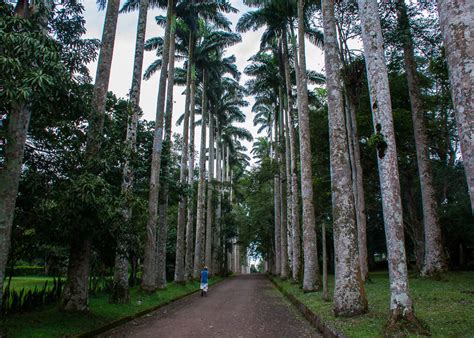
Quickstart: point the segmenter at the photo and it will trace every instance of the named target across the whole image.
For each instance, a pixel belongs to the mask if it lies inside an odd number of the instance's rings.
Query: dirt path
[[[209,290],[207,297],[201,297],[199,293],[182,299],[147,315],[107,332],[104,336],[111,337],[320,337],[318,333],[274,287],[264,275],[244,275],[223,281]]]

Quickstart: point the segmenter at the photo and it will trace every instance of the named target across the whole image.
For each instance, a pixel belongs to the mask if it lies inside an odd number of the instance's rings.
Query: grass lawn
[[[451,272],[444,277],[443,281],[435,281],[414,277],[410,278],[410,289],[417,317],[428,325],[433,336],[437,337],[446,336],[472,336],[474,332],[474,272]],[[275,280],[282,288],[293,295],[324,320],[332,323],[334,327],[348,336],[353,337],[381,336],[388,317],[388,310],[390,293],[389,288],[388,273],[370,273],[371,281],[366,283],[366,289],[369,305],[369,313],[353,318],[345,318],[335,317],[332,313],[332,302],[324,302],[321,298],[321,292],[311,293],[304,293],[298,285],[292,284],[288,281]],[[331,297],[334,285],[334,276],[329,276],[329,288]]]
[[[53,277],[30,276],[19,276],[17,277],[12,277],[10,287],[11,290],[16,290],[18,291],[22,289],[29,289],[33,290],[34,288],[41,289],[43,288],[46,281],[48,281],[48,288],[53,286]],[[8,283],[8,277],[4,283],[4,289]]]
[[[159,291],[153,294],[149,294],[141,293],[137,288],[131,289],[131,303],[126,305],[116,305],[108,303],[108,295],[104,294],[91,297],[90,302],[90,312],[86,314],[71,314],[60,311],[57,306],[43,308],[29,313],[13,315],[2,319],[2,329],[3,333],[10,337],[53,337],[74,336],[82,334],[101,327],[107,324],[125,317],[131,316],[143,311],[171,301],[186,294],[199,289],[199,282],[194,282],[183,285],[170,283],[166,290]],[[210,285],[214,284],[222,278],[215,277],[210,280]]]

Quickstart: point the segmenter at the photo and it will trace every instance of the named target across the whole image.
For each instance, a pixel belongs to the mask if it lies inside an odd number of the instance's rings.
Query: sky
[[[118,22],[109,88],[113,92],[119,97],[126,98],[131,84],[138,12],[120,14]],[[262,30],[242,34],[242,42],[232,47],[227,49],[226,56],[235,54],[239,70],[242,74],[240,82],[243,86],[247,78],[243,72],[249,58],[258,52]],[[142,82],[140,102],[143,112],[143,118],[147,120],[155,120],[159,75],[159,71],[148,80]],[[105,11],[98,11],[95,0],[84,0],[85,11],[84,15],[86,22],[86,38],[97,38],[101,40]],[[174,86],[173,133],[182,134],[182,126],[176,126],[176,120],[184,111],[184,105],[185,97],[183,93],[184,87]],[[306,41],[306,52],[307,68],[311,70],[322,71],[324,62],[322,51]],[[157,25],[154,18],[158,15],[167,15],[163,10],[155,9],[150,9],[148,15],[146,39],[158,36],[163,36],[164,32],[162,28]],[[246,122],[240,125],[249,130],[255,138],[262,135],[257,135],[257,127],[253,126],[253,114],[250,107],[254,102],[252,98],[248,97],[250,105],[243,109],[246,116]],[[247,11],[253,10],[245,5],[242,0],[231,0],[232,5],[239,10],[239,13],[227,15],[233,24],[233,31],[240,16]],[[144,60],[144,70],[152,63],[155,58],[154,52],[146,52]],[[197,127],[195,138],[197,150],[199,148],[200,132]],[[97,61],[89,65],[93,77],[95,76]],[[244,141],[249,153],[251,149],[251,143]]]

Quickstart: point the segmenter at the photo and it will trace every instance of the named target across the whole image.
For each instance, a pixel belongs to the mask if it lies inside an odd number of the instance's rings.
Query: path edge
[[[320,331],[324,337],[333,338],[344,338],[348,337],[336,329],[333,325],[324,320],[319,316],[311,310],[303,303],[299,300],[292,294],[284,290],[275,280],[271,275],[267,275],[267,276],[274,286],[285,296],[312,325]]]
[[[100,334],[108,331],[126,323],[150,313],[159,309],[162,307],[201,291],[198,289],[184,294],[153,307],[146,309],[135,314],[120,318],[105,325],[84,333],[73,335],[73,337],[82,338],[94,337]],[[214,286],[232,277],[225,277],[211,285]]]

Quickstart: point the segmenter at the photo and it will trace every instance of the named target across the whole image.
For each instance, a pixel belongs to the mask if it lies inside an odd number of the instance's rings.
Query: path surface
[[[243,275],[223,281],[215,286],[210,287],[207,297],[201,297],[199,293],[190,296],[177,301],[147,315],[107,332],[104,336],[109,337],[321,337],[317,332],[278,291],[264,275]]]

